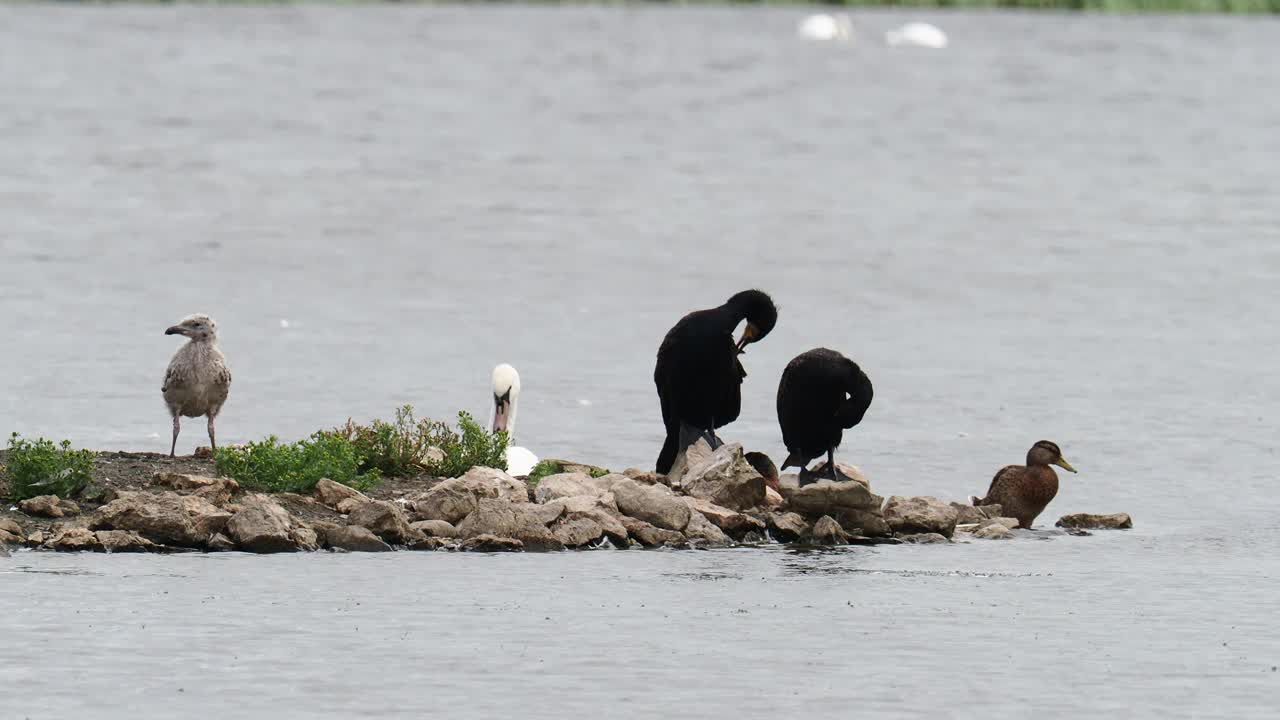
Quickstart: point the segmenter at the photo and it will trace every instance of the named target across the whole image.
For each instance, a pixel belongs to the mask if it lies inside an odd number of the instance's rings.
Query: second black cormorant
[[[747,375],[738,357],[749,343],[758,341],[768,335],[776,323],[777,311],[770,297],[760,290],[747,290],[736,294],[720,307],[692,312],[684,317],[667,333],[658,351],[654,379],[660,400],[666,438],[656,464],[656,471],[663,474],[669,473],[679,452],[703,437],[715,448],[722,444],[713,431],[737,419],[741,405],[741,382]],[[740,338],[735,342],[732,331],[745,320],[747,324]]]
[[[834,450],[841,443],[843,430],[855,427],[862,419],[873,399],[873,389],[870,380],[857,364],[840,353],[826,348],[817,348],[798,355],[785,368],[778,388],[777,409],[784,442],[789,454],[782,467],[800,466],[800,485],[807,485],[825,476],[835,480],[848,480],[835,466]],[[820,475],[807,470],[808,462],[824,454],[828,455],[826,467]]]

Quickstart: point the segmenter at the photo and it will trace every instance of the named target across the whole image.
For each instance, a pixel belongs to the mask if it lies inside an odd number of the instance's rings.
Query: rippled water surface
[[[1045,532],[1007,542],[804,554],[778,550],[491,556],[405,553],[387,557],[63,556],[22,553],[0,560],[0,717],[348,716],[586,717],[604,709],[767,718],[820,712],[863,717],[1079,716],[1272,717],[1280,704],[1276,474],[1280,277],[1280,47],[1270,18],[855,13],[856,43],[801,43],[792,32],[804,9],[300,7],[51,7],[0,7],[0,430],[65,437],[90,447],[163,450],[169,433],[158,385],[175,343],[162,330],[190,311],[214,314],[236,378],[219,438],[293,437],[410,402],[426,415],[485,414],[489,368],[511,361],[524,377],[518,439],[537,452],[618,467],[651,465],[662,433],[650,374],[660,336],[682,314],[752,285],[772,291],[781,309],[777,330],[748,352],[743,417],[723,434],[781,457],[772,398],[782,366],[799,351],[825,344],[857,358],[876,383],[875,405],[841,450],[883,493],[966,497],[1040,437],[1059,441],[1077,469],[1040,523],[1074,511],[1132,512],[1137,529],[1079,539]],[[891,50],[878,42],[882,31],[913,18],[936,21],[952,36],[946,52]],[[200,422],[188,421],[179,449],[203,442]]]

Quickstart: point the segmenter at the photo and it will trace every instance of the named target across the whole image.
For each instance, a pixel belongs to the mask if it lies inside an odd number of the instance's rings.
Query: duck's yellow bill
[[[1077,473],[1076,469],[1068,462],[1065,458],[1059,457],[1055,463],[1053,463],[1073,473]]]

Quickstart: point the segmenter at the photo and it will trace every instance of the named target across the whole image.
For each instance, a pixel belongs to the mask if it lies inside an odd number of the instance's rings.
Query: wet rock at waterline
[[[496,536],[485,534],[470,538],[463,542],[460,549],[475,552],[510,552],[525,549],[522,541],[513,538]]]
[[[957,510],[950,505],[930,496],[907,497],[901,496],[891,496],[885,505],[883,515],[889,527],[897,534],[926,533],[937,533],[949,539],[954,532],[958,516]]]
[[[427,537],[444,538],[454,538],[457,534],[456,528],[451,524],[441,520],[427,520],[410,523],[411,531],[416,535],[422,535]]]
[[[226,524],[227,535],[242,549],[257,553],[295,552],[300,548],[292,533],[290,514],[274,500],[267,495],[255,494],[242,499],[239,504],[239,509]]]
[[[949,505],[957,511],[957,525],[980,524],[988,519],[1000,516],[1002,508],[999,504],[979,506],[952,501]]]
[[[95,530],[127,530],[136,532],[154,543],[187,547],[202,547],[213,532],[219,532],[231,516],[201,498],[193,496],[182,496],[172,492],[157,493],[129,492],[118,494],[117,498],[96,511],[90,521],[89,528]]]
[[[662,485],[642,485],[629,478],[614,485],[613,490],[619,511],[625,515],[638,519],[658,527],[675,531],[682,531],[688,524],[691,512],[688,506],[667,487]]]
[[[352,525],[348,526],[340,526],[327,529],[325,533],[325,544],[329,547],[354,552],[383,552],[392,551],[393,548],[367,528],[359,525]]]
[[[840,545],[847,544],[850,539],[849,535],[833,517],[824,515],[814,524],[811,534],[812,543],[826,545]]]
[[[1133,525],[1131,517],[1126,513],[1115,513],[1106,515],[1090,514],[1074,514],[1062,516],[1056,523],[1056,527],[1079,529],[1131,529]]]
[[[905,543],[914,544],[946,544],[951,542],[947,537],[939,533],[929,532],[925,533],[918,533],[899,535],[898,538]]]
[[[348,516],[349,525],[363,526],[387,542],[393,544],[404,544],[416,537],[405,514],[395,503],[376,500],[368,500],[355,508]]]

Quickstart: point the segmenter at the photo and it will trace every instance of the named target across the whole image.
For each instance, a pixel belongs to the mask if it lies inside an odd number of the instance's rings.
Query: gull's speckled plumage
[[[214,422],[227,399],[232,378],[225,357],[217,345],[217,325],[208,315],[197,314],[186,317],[178,324],[167,329],[166,334],[181,334],[191,339],[174,354],[167,368],[162,389],[164,399],[173,421],[171,457],[175,454],[176,442],[180,429],[180,417],[194,417],[207,416],[211,448],[216,449]]]

